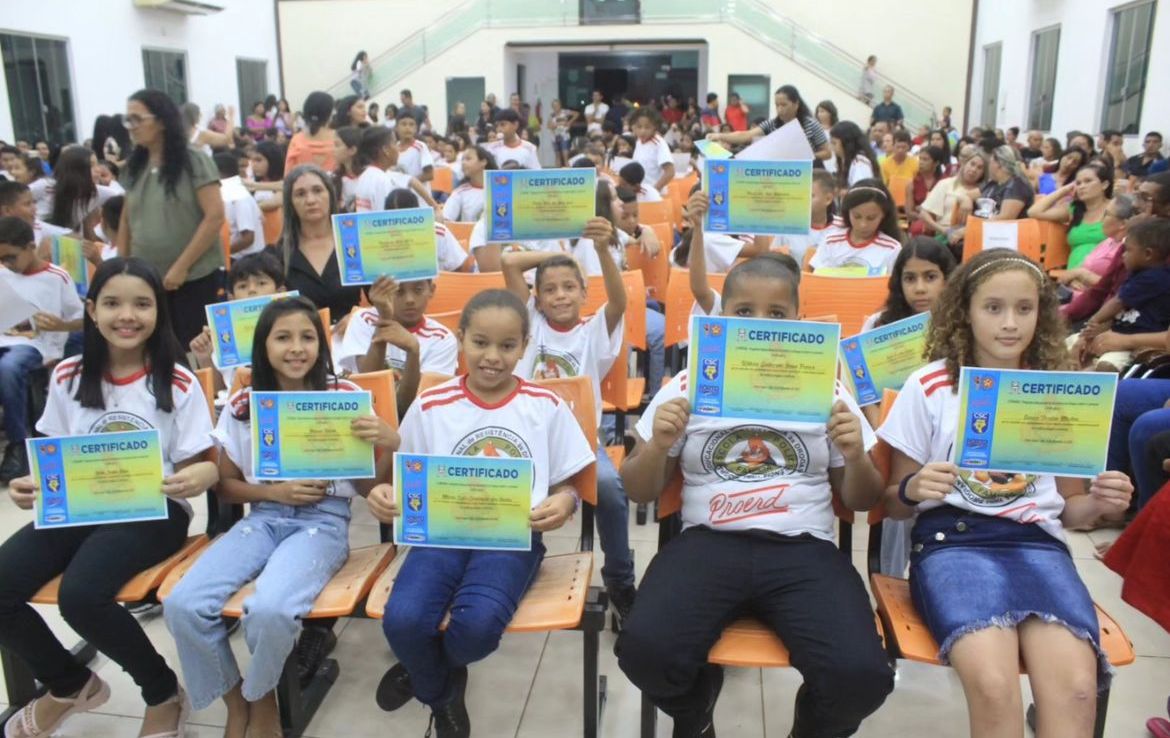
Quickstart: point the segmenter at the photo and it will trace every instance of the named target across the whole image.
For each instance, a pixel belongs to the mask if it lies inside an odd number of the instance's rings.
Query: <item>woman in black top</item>
[[[296,167],[284,180],[284,220],[282,248],[287,287],[310,299],[320,308],[329,308],[332,322],[345,318],[361,298],[360,287],[342,287],[330,216],[339,212],[337,197],[329,174],[315,165],[307,164]]]
[[[1005,145],[995,148],[991,153],[988,169],[989,177],[981,192],[982,197],[992,199],[995,204],[989,220],[1010,220],[1025,217],[1034,200],[1034,191],[1025,174],[1014,149],[1010,146]]]

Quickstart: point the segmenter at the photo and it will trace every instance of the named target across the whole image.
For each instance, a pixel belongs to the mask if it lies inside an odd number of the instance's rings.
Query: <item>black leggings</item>
[[[67,648],[63,646],[28,601],[46,582],[63,573],[59,596],[59,611],[73,630],[130,674],[141,690],[146,705],[158,705],[175,694],[178,680],[132,615],[114,600],[117,593],[132,577],[178,551],[186,539],[189,516],[177,503],[168,500],[168,520],[37,530],[30,522],[0,546],[0,645],[21,657],[54,697],[69,697],[83,688],[91,671],[78,663]]]
[[[168,293],[171,321],[174,332],[185,352],[191,340],[199,335],[207,324],[205,306],[226,300],[225,286],[226,282],[225,272],[221,269],[217,269],[207,276],[186,282],[176,290]]]
[[[834,738],[852,735],[865,717],[877,709],[893,689],[893,673],[881,644],[863,582],[850,561],[832,543],[809,536],[789,537],[762,532],[733,533],[697,527],[684,531],[660,551],[649,566],[615,649],[623,672],[659,708],[679,722],[692,724],[704,710],[708,692],[707,654],[728,622],[743,614],[753,614],[774,629],[789,650],[792,664],[802,675],[805,683],[798,693],[793,734],[799,738]]]

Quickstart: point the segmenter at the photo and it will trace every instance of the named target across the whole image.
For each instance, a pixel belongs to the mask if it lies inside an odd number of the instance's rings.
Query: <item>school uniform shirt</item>
[[[450,330],[430,317],[425,316],[416,326],[407,329],[419,342],[420,372],[434,372],[446,375],[454,375],[457,369],[458,347],[456,338]],[[357,359],[365,355],[373,341],[379,319],[376,308],[366,308],[361,310],[349,320],[342,344],[337,356],[338,366],[351,372],[357,372]],[[386,365],[394,371],[397,378],[405,367],[406,355],[403,350],[387,343],[385,357]]]
[[[592,317],[581,319],[577,325],[567,328],[554,327],[537,308],[533,297],[527,302],[531,328],[528,345],[514,372],[523,379],[551,379],[585,375],[590,378],[593,389],[596,420],[599,427],[602,417],[600,386],[602,380],[622,353],[624,333],[624,316],[611,333],[608,329],[603,305]]]
[[[35,218],[33,223],[34,237],[35,242],[39,245],[44,238],[50,236],[59,236],[71,233],[70,229],[44,221],[39,218]]]
[[[843,225],[831,227],[809,263],[814,271],[825,269],[840,270],[841,276],[881,276],[889,273],[901,249],[901,245],[899,241],[880,231],[868,241],[855,244],[850,238],[849,231]]]
[[[641,164],[645,171],[644,186],[651,188],[655,187],[662,175],[664,166],[673,164],[673,156],[667,143],[659,134],[646,141],[638,139],[633,154],[633,160]]]
[[[368,165],[357,179],[354,191],[354,204],[356,212],[385,211],[385,201],[390,192],[396,189],[411,189],[411,176],[400,172],[383,170],[373,165]]]
[[[36,307],[38,311],[58,316],[65,320],[75,320],[83,316],[83,308],[75,284],[67,272],[54,264],[45,262],[39,270],[30,274],[17,273],[0,267],[0,277],[23,299]],[[0,334],[0,348],[24,345],[36,348],[45,363],[62,358],[68,333],[61,331],[38,331],[29,319]]]
[[[851,187],[860,180],[875,178],[875,173],[872,164],[868,158],[859,155],[853,159],[849,168],[847,180],[848,185]]]
[[[810,248],[819,249],[823,242],[825,237],[830,232],[831,222],[820,226],[811,225],[809,230],[806,234],[796,235],[785,235],[777,236],[773,242],[773,251],[781,247],[786,247],[790,256],[796,260],[798,264],[802,264],[804,256]]]
[[[262,484],[266,481],[255,476],[252,461],[252,417],[250,411],[251,388],[245,388],[238,391],[231,397],[221,414],[215,427],[211,432],[211,437],[217,445],[239,469],[247,483],[255,485]],[[326,491],[327,496],[350,498],[356,497],[357,492],[351,480],[327,480],[329,484]],[[330,391],[350,392],[362,391],[357,385],[342,379],[335,379],[327,386]]]
[[[729,271],[739,257],[740,253],[744,248],[753,244],[755,237],[747,234],[721,234],[704,231],[703,238],[708,273],[725,273]]]
[[[475,396],[467,387],[467,378],[465,374],[423,392],[408,410],[401,424],[399,453],[418,453],[475,457],[529,458],[533,460],[534,482],[530,499],[533,508],[547,498],[550,486],[562,483],[595,460],[595,450],[585,437],[567,404],[554,392],[520,379],[511,394],[494,404],[487,404]]]
[[[487,150],[492,153],[496,160],[499,169],[503,169],[506,162],[515,161],[524,169],[542,169],[537,148],[530,142],[519,138],[515,145],[507,145],[502,138],[486,145]]]
[[[172,394],[173,412],[166,413],[157,408],[147,369],[120,379],[105,376],[102,383],[104,409],[83,407],[75,398],[82,368],[82,358],[77,356],[61,361],[53,371],[44,412],[36,425],[36,431],[51,437],[158,429],[160,437],[163,460],[163,474],[168,477],[175,472],[175,464],[197,457],[212,446],[212,425],[207,403],[199,382],[192,372],[178,364],[174,367],[170,389]],[[190,515],[192,510],[188,500],[175,499]]]
[[[683,436],[668,450],[669,457],[678,458],[683,477],[682,512],[683,527],[702,526],[717,531],[766,530],[788,536],[810,534],[823,540],[834,541],[834,516],[828,470],[845,466],[845,458],[827,436],[827,428],[795,431],[757,421],[691,416]],[[669,400],[688,397],[687,371],[681,372],[657,393],[635,427],[638,434],[647,443],[653,436],[653,421],[658,408]],[[835,388],[835,399],[843,401],[859,420],[866,451],[875,446],[877,438],[847,390],[838,381]]]
[[[340,198],[341,202],[340,205],[342,212],[354,212],[355,207],[358,178],[347,174],[341,177]]]
[[[660,192],[652,186],[641,185],[638,189],[636,195],[636,201],[640,203],[645,202],[660,202],[664,199]]]
[[[254,235],[253,243],[245,249],[232,254],[233,260],[263,251],[265,247],[264,239],[263,216],[256,199],[247,191],[239,175],[220,180],[220,192],[225,208],[225,215],[229,224],[230,238],[234,242],[243,231],[251,231]]]
[[[434,159],[429,149],[420,140],[416,140],[404,147],[399,143],[399,153],[397,168],[408,175],[417,178],[421,178],[426,167],[434,167]]]
[[[435,223],[435,233],[438,263],[441,271],[459,271],[467,260],[468,255],[453,234],[442,223]]]
[[[479,220],[484,210],[485,197],[483,187],[478,187],[469,183],[464,183],[454,189],[444,204],[443,215],[448,221],[463,222],[471,222]]]
[[[959,399],[943,360],[937,360],[916,371],[907,379],[889,415],[877,432],[879,438],[917,463],[923,464],[951,459],[959,415]],[[1009,519],[1025,524],[1037,524],[1058,540],[1065,541],[1060,518],[1065,503],[1057,488],[1055,479],[1052,475],[1008,474],[961,470],[953,487],[943,500],[924,501],[916,506],[916,512],[920,513],[945,505],[985,515]]]
[[[1114,321],[1113,328],[1115,332],[1126,334],[1155,333],[1165,331],[1170,325],[1170,266],[1157,266],[1130,273],[1121,285],[1117,295],[1124,309]]]
[[[53,177],[42,177],[27,185],[33,197],[35,205],[37,218],[43,220],[49,218],[52,212],[56,182]]]
[[[582,270],[587,277],[602,275],[601,263],[592,239],[581,238],[571,247],[572,253]],[[631,242],[630,236],[621,229],[617,229],[618,245],[611,244],[609,248],[610,253],[619,270],[623,270],[626,262],[625,254],[627,245]]]
[[[864,333],[879,327],[879,321],[883,311],[878,311],[868,316],[862,326],[860,332]]]
[[[586,119],[593,117],[604,120],[610,109],[607,103],[602,102],[596,104],[591,102],[584,108],[584,116]],[[587,126],[587,133],[602,132],[603,127],[601,122],[590,122]]]

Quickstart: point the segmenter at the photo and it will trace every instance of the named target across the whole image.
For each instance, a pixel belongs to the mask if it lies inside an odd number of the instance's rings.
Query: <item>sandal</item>
[[[71,716],[96,709],[106,703],[110,696],[110,687],[93,672],[76,697],[70,698],[60,698],[47,694],[27,704],[7,721],[4,727],[4,738],[48,738]],[[35,706],[40,699],[47,699],[70,706],[52,723],[43,727],[37,723],[35,715]]]
[[[179,714],[175,730],[151,734],[144,736],[140,736],[140,738],[184,738],[185,734],[186,725],[192,710],[191,704],[181,685],[174,696],[158,704],[163,705],[173,703],[178,703],[179,707]]]

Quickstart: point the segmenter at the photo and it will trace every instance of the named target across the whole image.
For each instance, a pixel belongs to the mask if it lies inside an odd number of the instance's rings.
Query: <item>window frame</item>
[[[39,115],[40,125],[36,138],[60,145],[81,141],[83,137],[78,120],[77,86],[72,55],[71,41],[69,37],[43,33],[36,33],[12,29],[0,28],[0,36],[28,39],[33,42],[40,41],[54,42],[62,44],[65,69],[64,73],[68,86],[67,96],[69,107],[69,116],[56,131],[49,131],[44,112],[46,106],[39,83],[37,89],[38,108],[43,112]],[[27,138],[17,128],[20,117],[13,112],[12,106],[21,101],[13,94],[6,67],[3,71],[14,141]],[[0,67],[4,66],[3,52],[0,48]],[[59,142],[54,139],[57,132],[62,134]],[[71,126],[73,133],[71,138],[67,132]]]
[[[176,105],[180,106],[192,100],[189,71],[190,69],[188,50],[156,46],[141,46],[144,77],[144,86],[148,88],[162,91],[169,96]],[[149,79],[147,57],[148,53],[169,55],[181,57],[183,64],[183,99],[179,100],[172,93],[168,85],[160,86],[151,84]]]
[[[1030,68],[1028,84],[1027,129],[1047,132],[1051,130],[1055,99],[1055,90],[1059,68],[1062,28],[1060,24],[1034,30],[1031,35],[1030,52]],[[1037,75],[1042,72],[1040,55],[1040,41],[1046,36],[1055,32],[1056,39],[1052,54],[1050,83],[1044,90],[1040,90],[1040,100],[1037,99]],[[1046,117],[1042,106],[1047,105]],[[1047,96],[1047,103],[1042,99]]]
[[[1115,129],[1126,135],[1140,135],[1141,120],[1146,89],[1149,79],[1149,64],[1154,41],[1153,26],[1156,21],[1157,0],[1140,0],[1109,9],[1109,32],[1105,58],[1104,79],[1099,120],[1100,130]],[[1118,52],[1123,43],[1126,51],[1125,75],[1119,90],[1115,92],[1113,86],[1119,58]],[[1131,74],[1135,69],[1134,59],[1142,59],[1138,73],[1140,84],[1135,95],[1123,95],[1131,86]],[[1133,48],[1139,32],[1144,29],[1146,36],[1146,45],[1140,56],[1135,57]],[[1149,22],[1141,26],[1136,12],[1149,8]],[[1115,97],[1119,100],[1116,104],[1110,101]],[[1128,113],[1133,105],[1132,118]],[[1129,102],[1131,97],[1136,98],[1134,102]],[[1125,24],[1131,17],[1133,22]]]

